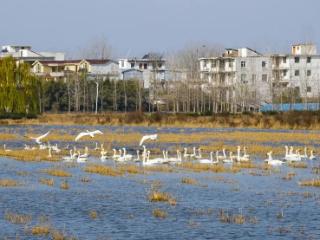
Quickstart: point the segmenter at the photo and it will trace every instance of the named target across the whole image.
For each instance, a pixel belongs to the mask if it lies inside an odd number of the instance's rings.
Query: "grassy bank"
[[[241,128],[245,127],[256,128],[291,129],[320,129],[320,112],[300,112],[272,113],[257,113],[235,114],[220,114],[205,116],[194,114],[188,114],[142,113],[135,112],[129,113],[115,113],[109,112],[96,115],[91,113],[74,113],[70,114],[66,113],[62,114],[44,114],[36,118],[10,119],[1,119],[0,124],[40,124],[71,125],[75,124],[98,125],[127,125],[150,126],[163,126],[196,127],[230,127]]]

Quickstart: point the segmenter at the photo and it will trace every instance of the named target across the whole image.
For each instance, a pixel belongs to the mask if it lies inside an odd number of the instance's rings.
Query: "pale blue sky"
[[[320,47],[320,34],[319,30],[320,16],[320,0],[230,0],[226,1],[218,0],[118,0],[56,0],[52,1],[44,0],[1,0],[0,15],[0,44],[25,44],[32,45],[35,50],[54,50],[74,52],[90,43],[95,39],[105,35],[119,57],[128,54],[141,56],[144,52],[153,51],[165,52],[180,49],[191,43],[204,44],[218,44],[228,47],[235,47],[248,46],[263,52],[280,51],[288,51],[291,43],[306,41],[314,41]]]

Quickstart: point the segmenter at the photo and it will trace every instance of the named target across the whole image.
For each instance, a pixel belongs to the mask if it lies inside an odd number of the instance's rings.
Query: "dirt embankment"
[[[64,125],[116,125],[157,126],[188,127],[228,127],[243,128],[290,129],[320,129],[320,112],[297,112],[275,113],[261,114],[263,113],[241,114],[220,114],[208,116],[203,116],[192,114],[183,114],[147,113],[139,113],[135,112],[131,113],[116,113],[108,112],[95,115],[91,113],[75,113],[69,114],[65,113],[57,114],[45,114],[41,115],[37,118],[29,119],[18,119],[14,120],[10,119],[4,119],[0,120],[0,124],[5,125],[22,124],[41,124]]]

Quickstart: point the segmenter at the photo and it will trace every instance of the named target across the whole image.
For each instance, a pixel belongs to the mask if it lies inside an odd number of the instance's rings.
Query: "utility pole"
[[[95,114],[99,113],[98,112],[98,103],[99,89],[99,84],[98,79],[96,82],[95,80],[96,86],[96,95],[95,110]]]

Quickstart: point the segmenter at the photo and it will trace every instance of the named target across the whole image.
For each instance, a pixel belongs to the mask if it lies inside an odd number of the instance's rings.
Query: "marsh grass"
[[[52,176],[59,177],[70,177],[72,176],[71,173],[68,172],[62,169],[54,168],[50,168],[52,169],[46,169],[42,170],[42,172]]]
[[[198,183],[199,182],[195,179],[186,177],[181,179],[181,183],[191,185],[197,185]]]
[[[122,176],[123,174],[124,173],[114,168],[108,166],[97,164],[89,164],[91,165],[87,165],[84,169],[85,172],[99,174],[99,175],[110,176],[116,177],[117,176]]]
[[[208,171],[216,173],[223,173],[238,172],[239,170],[240,169],[227,168],[222,164],[204,164],[188,162],[183,162],[183,163],[179,165],[179,167],[185,169],[197,172]]]
[[[89,213],[89,217],[94,220],[98,217],[98,213],[94,210],[91,210]]]
[[[172,166],[164,165],[159,165],[157,166],[147,166],[143,167],[144,170],[150,172],[167,172],[169,173],[174,172],[174,168]]]
[[[60,185],[60,189],[67,190],[71,187],[69,185],[67,181],[68,180],[63,180],[65,181],[62,181]]]
[[[51,161],[55,162],[60,160],[61,158],[61,156],[56,154],[52,154],[52,157],[48,157],[48,151],[46,150],[38,150],[40,149],[32,150],[26,150],[22,149],[10,151],[8,152],[2,149],[0,149],[0,156],[3,156],[15,159],[20,161],[24,161],[29,162],[29,161],[33,162],[42,161]]]
[[[302,186],[309,186],[316,187],[320,187],[320,179],[313,179],[311,180],[304,180],[299,182],[299,185]]]
[[[6,212],[5,215],[5,220],[6,220],[13,224],[25,224],[29,223],[32,219],[32,216],[24,214],[19,214],[10,212]]]
[[[307,168],[308,167],[307,163],[303,162],[289,162],[288,165],[289,167],[296,168]]]
[[[296,173],[294,172],[290,172],[288,173],[284,176],[282,178],[283,180],[287,180],[288,181],[294,179],[292,178],[296,176]]]
[[[0,179],[0,187],[16,187],[20,185],[16,180],[10,179]]]
[[[31,233],[32,235],[45,236],[49,235],[50,231],[50,226],[48,225],[37,225],[39,226],[35,226],[31,228]]]
[[[163,219],[167,217],[168,213],[167,215],[167,212],[158,208],[156,210],[155,208],[152,212],[153,216],[157,218]]]
[[[49,186],[54,186],[54,179],[53,178],[47,179],[49,178],[40,178],[39,181],[39,183]]]
[[[168,193],[157,191],[152,191],[148,196],[149,201],[152,202],[166,202],[170,204],[171,205],[176,205],[176,199],[174,198]]]
[[[127,164],[123,164],[125,165],[119,165],[119,167],[117,168],[120,172],[124,173],[133,174],[142,174],[144,173],[143,169],[135,165]]]
[[[233,224],[237,224],[241,225],[247,222],[252,224],[256,224],[258,223],[258,219],[255,217],[245,216],[241,213],[242,214],[230,214],[222,209],[220,209],[218,215],[220,222],[225,223]]]

